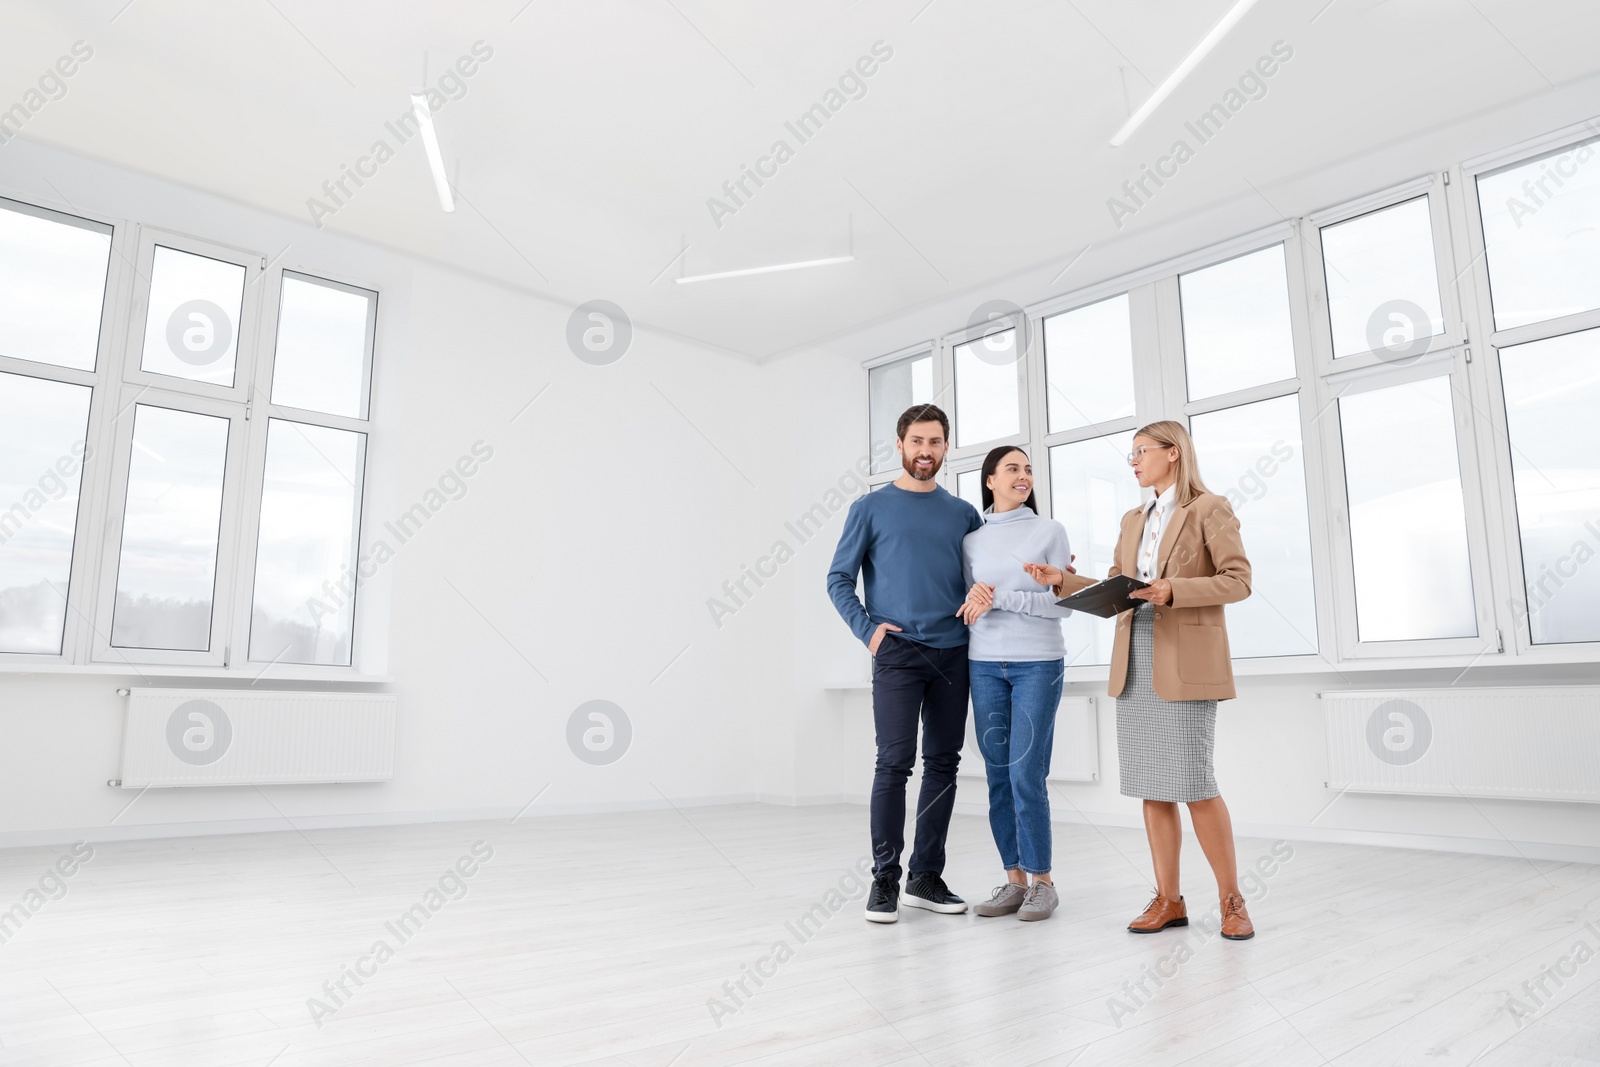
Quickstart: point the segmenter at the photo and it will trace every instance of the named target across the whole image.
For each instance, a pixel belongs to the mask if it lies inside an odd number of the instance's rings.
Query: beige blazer
[[[1169,604],[1154,607],[1152,685],[1163,700],[1228,699],[1236,697],[1223,605],[1244,600],[1251,592],[1251,570],[1239,533],[1239,523],[1225,496],[1207,493],[1195,497],[1189,504],[1175,506],[1158,548],[1156,577],[1170,580],[1173,595]],[[1137,554],[1144,531],[1143,505],[1123,515],[1114,563],[1107,577],[1125,573],[1137,577]],[[1133,611],[1118,614],[1107,694],[1114,697],[1122,693],[1127,675]],[[1063,597],[1095,583],[1097,579],[1068,574],[1056,592]]]

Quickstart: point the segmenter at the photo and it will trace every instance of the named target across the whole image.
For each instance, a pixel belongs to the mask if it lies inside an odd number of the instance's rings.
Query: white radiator
[[[1095,697],[1068,695],[1061,699],[1057,713],[1052,754],[1047,777],[1052,780],[1089,782],[1096,781],[1099,775],[1098,740]],[[984,760],[976,741],[975,730],[979,725],[969,713],[966,745],[963,750],[960,775],[982,779],[986,775]]]
[[[120,779],[121,787],[354,782],[389,780],[393,774],[397,697],[392,694],[137,688],[129,690]]]
[[[1600,802],[1600,687],[1519,687],[1322,693],[1328,756],[1328,788],[1365,792]]]

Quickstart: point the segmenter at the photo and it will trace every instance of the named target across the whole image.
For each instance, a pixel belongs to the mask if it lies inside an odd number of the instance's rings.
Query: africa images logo
[[[169,716],[166,728],[166,738],[169,749],[177,758],[192,765],[203,766],[214,763],[225,755],[231,745],[233,734],[231,721],[225,710],[211,700],[193,699],[180,704]]]

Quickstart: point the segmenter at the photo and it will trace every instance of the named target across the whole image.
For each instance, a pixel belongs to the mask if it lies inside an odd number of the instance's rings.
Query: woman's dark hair
[[[991,450],[986,456],[981,468],[980,480],[982,499],[982,510],[988,512],[994,505],[994,495],[988,483],[991,476],[995,474],[1003,458],[1012,453],[1022,454],[1026,462],[1028,460],[1027,453],[1021,448],[1014,446],[1000,446]],[[1031,489],[1029,495],[1023,503],[1038,514],[1039,512],[1034,493]]]

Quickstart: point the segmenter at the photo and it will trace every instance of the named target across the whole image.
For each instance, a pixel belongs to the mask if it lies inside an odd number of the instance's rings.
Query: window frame
[[[362,434],[362,463],[356,491],[355,564],[359,567],[369,516],[370,463],[375,443],[371,415],[374,405],[374,374],[380,292],[343,279],[286,266],[268,276],[263,301],[264,310],[259,324],[261,351],[272,355],[261,362],[262,371],[248,409],[250,463],[246,501],[255,503],[247,528],[248,548],[237,562],[239,589],[232,621],[237,638],[242,644],[242,662],[274,666],[278,661],[256,660],[249,655],[253,620],[256,563],[259,556],[269,422],[274,419]],[[277,336],[284,273],[340,289],[369,295],[363,379],[367,392],[361,405],[367,413],[365,420],[272,403],[272,379],[276,369]],[[352,671],[360,661],[360,632],[366,625],[363,615],[365,581],[358,576],[352,591],[351,665],[289,663],[296,672]]]
[[[1299,225],[1287,224],[1217,248],[1227,254],[1175,270],[1170,277],[1170,297],[1176,314],[1170,333],[1176,352],[1170,355],[1186,429],[1192,429],[1192,418],[1293,395],[1296,399],[1300,427],[1301,461],[1305,484],[1317,651],[1310,654],[1240,657],[1234,662],[1292,669],[1332,669],[1339,660],[1328,653],[1337,631],[1335,611],[1325,591],[1334,586],[1327,535],[1329,520],[1325,474],[1319,461],[1319,451],[1311,440],[1320,417],[1317,404],[1317,391],[1309,386],[1315,375],[1311,331],[1312,306],[1305,270],[1305,260]],[[1179,276],[1256,253],[1277,245],[1282,245],[1295,376],[1189,401],[1187,369]]]
[[[86,445],[92,450],[83,461],[60,654],[0,653],[0,665],[15,670],[32,671],[65,663],[84,663],[93,634],[94,592],[99,573],[99,554],[85,538],[103,529],[103,497],[110,466],[107,462],[106,408],[110,402],[104,383],[116,375],[107,369],[114,366],[124,346],[127,293],[133,274],[128,246],[131,228],[124,220],[8,189],[0,189],[0,210],[15,205],[33,215],[72,225],[88,222],[112,229],[104,294],[93,371],[0,355],[0,369],[25,376],[86,386],[91,389]]]
[[[233,593],[239,532],[241,480],[246,461],[244,418],[235,405],[219,399],[150,388],[128,402],[123,417],[117,420],[105,533],[99,546],[102,581],[98,583],[91,662],[224,668],[229,665],[233,635],[229,632],[227,610]],[[213,582],[209,646],[207,651],[135,648],[111,644],[126,515],[137,408],[150,407],[224,419],[228,422]]]
[[[136,278],[130,306],[122,368],[123,383],[240,403],[248,402],[261,351],[258,328],[262,302],[260,288],[264,259],[261,255],[159,229],[135,225],[137,243],[134,264]],[[154,254],[158,246],[242,267],[244,271],[235,352],[233,386],[223,386],[141,369],[144,335],[154,271]]]
[[[0,209],[14,205],[32,215],[111,230],[111,244],[93,372],[0,355],[0,371],[91,387],[87,443],[91,451],[83,463],[61,654],[0,653],[0,673],[137,674],[142,677],[261,678],[269,672],[278,681],[386,682],[392,677],[369,672],[370,662],[384,658],[386,594],[363,596],[372,582],[358,578],[354,595],[350,665],[277,664],[249,659],[249,641],[268,418],[356,431],[364,435],[357,534],[358,560],[382,476],[383,435],[375,414],[385,409],[381,340],[385,286],[340,270],[268,255],[66,204],[13,188],[0,186]],[[212,607],[212,648],[207,652],[122,648],[110,644],[132,442],[133,406],[138,402],[230,419]],[[270,403],[270,384],[283,272],[318,282],[371,294],[364,370],[366,419],[353,419]],[[224,387],[140,369],[153,249],[158,244],[245,267],[233,387]]]
[[[1312,352],[1319,406],[1317,427],[1324,481],[1319,488],[1328,511],[1330,556],[1338,660],[1350,663],[1496,654],[1501,644],[1493,604],[1496,586],[1491,582],[1485,496],[1478,461],[1476,420],[1469,415],[1476,406],[1468,376],[1469,334],[1462,312],[1460,280],[1466,269],[1457,264],[1451,237],[1452,213],[1446,194],[1451,185],[1443,176],[1429,174],[1306,216],[1300,223],[1305,277],[1309,299]],[[1359,636],[1349,500],[1338,398],[1442,375],[1450,377],[1458,464],[1465,515],[1469,573],[1472,582],[1476,636],[1396,641],[1362,641]],[[1443,332],[1430,340],[1428,347],[1403,365],[1390,364],[1374,351],[1335,358],[1321,235],[1321,229],[1416,199],[1427,195]]]
[[[1600,309],[1501,330],[1495,330],[1478,177],[1570,147],[1595,140],[1600,134],[1600,119],[1590,118],[1464,161],[1459,167],[1461,192],[1455,221],[1478,256],[1472,266],[1470,283],[1464,287],[1474,332],[1483,342],[1476,346],[1482,357],[1472,361],[1474,386],[1494,431],[1483,444],[1480,458],[1487,483],[1499,502],[1499,515],[1492,528],[1498,549],[1494,555],[1496,624],[1512,663],[1547,664],[1600,663],[1600,641],[1533,644],[1528,616],[1518,620],[1512,602],[1526,599],[1526,564],[1516,497],[1500,356],[1500,349],[1600,327]]]
[[[950,441],[951,446],[946,458],[946,467],[977,456],[979,462],[993,448],[1005,445],[1015,445],[1025,448],[1030,437],[1030,362],[1041,345],[1033,321],[1024,313],[1024,320],[1011,327],[1026,335],[1016,341],[1024,348],[1012,365],[1016,366],[1018,379],[1017,410],[1019,429],[1016,433],[961,446],[956,445],[960,414],[959,384],[956,373],[955,350],[984,336],[989,324],[972,325],[938,338],[939,360],[946,367],[950,401],[946,409],[951,422]]]

